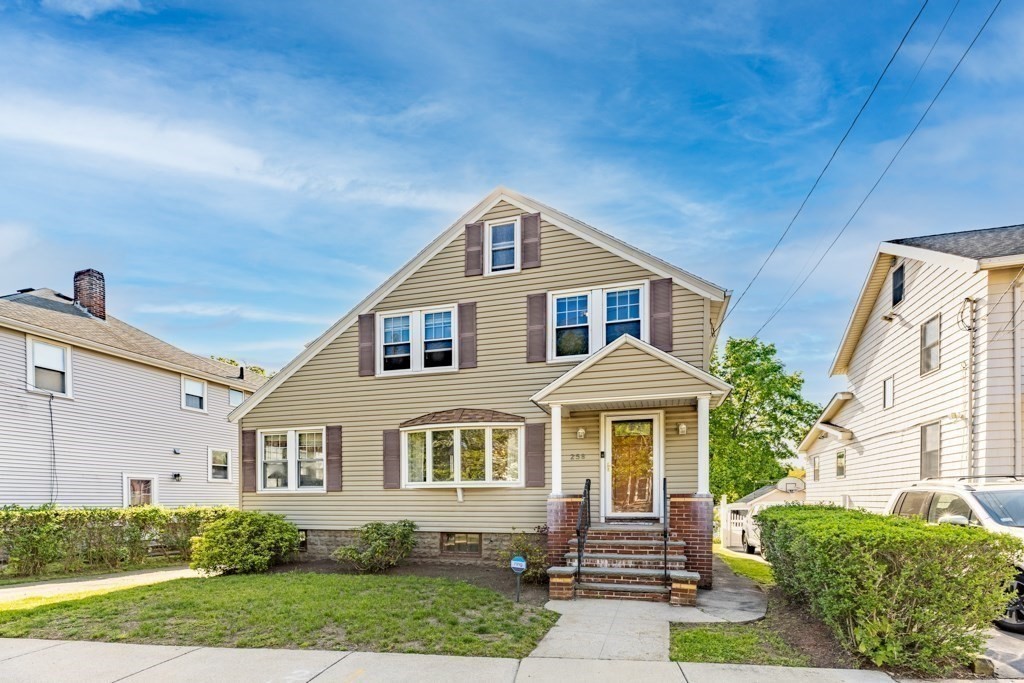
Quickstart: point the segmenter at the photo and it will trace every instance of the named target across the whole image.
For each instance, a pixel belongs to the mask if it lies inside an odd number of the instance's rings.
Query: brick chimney
[[[74,298],[76,302],[94,316],[101,319],[106,319],[105,300],[105,285],[104,274],[92,268],[76,272],[74,276]]]

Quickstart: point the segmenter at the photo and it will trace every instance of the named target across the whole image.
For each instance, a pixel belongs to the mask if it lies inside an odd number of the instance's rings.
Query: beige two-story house
[[[670,564],[682,579],[695,571],[703,585],[710,585],[711,500],[708,489],[708,412],[720,403],[730,387],[708,373],[714,329],[724,315],[729,295],[724,289],[641,251],[555,209],[501,187],[483,199],[314,342],[231,415],[241,429],[241,506],[284,514],[305,532],[310,554],[325,554],[350,538],[352,530],[369,521],[413,520],[419,528],[418,557],[490,562],[512,534],[547,525],[549,561],[555,567],[575,558],[580,507],[589,503],[591,528],[582,572],[567,569],[555,578],[560,590],[600,593],[614,583],[637,597],[668,599],[664,549],[671,547]],[[602,570],[599,555],[614,555],[619,541],[650,552],[637,561]]]
[[[1021,381],[1024,248],[1024,225],[892,240],[880,244],[833,363],[830,374],[846,376],[848,387],[833,397],[798,449],[807,462],[806,501],[850,505],[882,513],[894,490],[924,478],[1023,475]]]
[[[0,300],[0,504],[108,507],[153,504],[175,507],[186,505],[237,505],[238,429],[227,420],[228,413],[263,383],[259,378],[246,378],[240,368],[188,353],[108,314],[104,274],[89,268],[74,274],[73,297],[48,289],[23,289]]]

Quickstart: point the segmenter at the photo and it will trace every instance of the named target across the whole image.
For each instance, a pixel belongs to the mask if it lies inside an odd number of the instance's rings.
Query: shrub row
[[[870,659],[875,665],[914,670],[926,674],[941,674],[960,664],[965,664],[984,649],[985,632],[1005,608],[1015,556],[1023,550],[1019,540],[1004,534],[994,534],[979,528],[927,524],[921,521],[832,507],[787,505],[767,508],[758,515],[764,557],[771,563],[777,584],[791,598],[808,606],[835,634],[845,647]]]
[[[121,508],[62,508],[49,505],[38,507],[7,506],[0,508],[0,554],[7,555],[10,573],[25,576],[39,575],[56,564],[62,571],[73,572],[89,567],[114,568],[143,561],[155,546],[188,559],[190,555],[190,538],[199,534],[202,524],[225,516],[230,510],[225,507],[188,507],[169,509],[152,506]]]

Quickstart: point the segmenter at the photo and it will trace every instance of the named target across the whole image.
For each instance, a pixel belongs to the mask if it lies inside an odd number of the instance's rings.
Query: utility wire
[[[874,85],[841,139],[832,152],[827,162],[804,197],[797,210],[781,235],[759,267],[753,277],[747,284],[735,302],[730,307],[718,328],[714,333],[715,336],[738,306],[760,275],[783,241],[802,212],[809,200],[863,113],[879,87],[882,81],[930,0],[924,0],[918,12],[904,34]]]
[[[1012,279],[1006,289],[1002,293],[993,306],[988,309],[989,313],[996,310],[1003,299],[1016,284],[1018,279],[1023,272],[1024,274],[1024,265],[1021,268]]]
[[[949,24],[961,1],[962,0],[956,0],[947,18],[914,76],[904,95],[903,102],[912,90],[924,68],[929,60],[934,50]]]
[[[802,288],[821,264],[827,255],[845,232],[894,164],[896,160],[919,128],[987,26],[1003,0],[998,0],[968,46],[914,126],[903,141],[868,192],[819,258],[812,269],[803,279],[797,287],[773,312],[769,317],[753,335],[755,339],[760,333],[785,307]]]
[[[993,343],[999,339],[1007,330],[1016,318],[1018,313],[1024,305],[1024,299],[1022,299],[1021,303],[1015,308],[1012,314],[1004,326],[994,336],[992,340]],[[1017,329],[1021,324],[1016,324],[1013,329]]]

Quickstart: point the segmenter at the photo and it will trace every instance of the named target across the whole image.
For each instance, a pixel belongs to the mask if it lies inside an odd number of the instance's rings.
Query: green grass
[[[775,582],[770,565],[760,561],[741,557],[728,551],[722,550],[716,546],[715,552],[735,573],[748,578],[763,586],[774,586]]]
[[[559,615],[537,607],[518,605],[489,589],[447,579],[406,576],[362,576],[293,572],[262,575],[182,579],[26,609],[0,609],[0,637],[25,637],[209,646],[343,649],[394,652],[513,657],[525,657],[555,622]]]
[[[695,627],[672,626],[671,635],[670,658],[674,661],[771,665],[786,666],[808,666],[808,660],[784,642],[780,636],[767,628],[762,622],[747,624],[718,624]]]
[[[151,558],[142,563],[128,564],[116,569],[112,569],[108,567],[85,569],[73,572],[65,572],[57,569],[35,576],[16,576],[0,571],[0,587],[47,581],[95,577],[102,575],[117,574],[129,571],[175,567],[184,567],[188,564],[179,558],[173,558]]]

